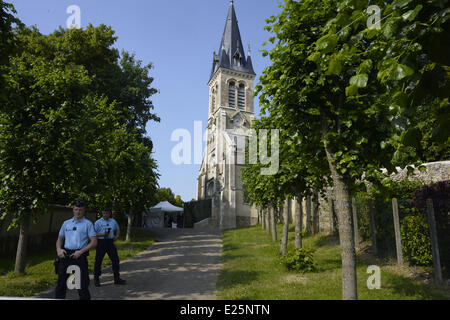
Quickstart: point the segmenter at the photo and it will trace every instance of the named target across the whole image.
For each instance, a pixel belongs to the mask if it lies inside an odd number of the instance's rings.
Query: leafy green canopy
[[[0,0],[0,67],[0,104],[4,98],[4,86],[5,88],[3,77],[8,60],[9,55],[13,54],[14,50],[16,49],[13,29],[15,26],[19,27],[23,26],[21,22],[15,15],[18,13],[15,10],[13,5],[9,3],[6,3],[2,0]]]
[[[309,167],[304,154],[305,148],[311,148],[316,160],[324,157],[323,150],[318,144],[309,144],[301,143],[302,139],[295,131],[294,127],[282,118],[276,116],[276,114],[271,114],[255,121],[251,124],[259,138],[258,145],[261,140],[260,130],[264,129],[268,130],[276,128],[280,129],[279,158],[280,162],[278,172],[274,175],[263,175],[260,170],[265,166],[260,163],[254,164],[247,163],[242,170],[242,177],[249,202],[258,206],[267,207],[271,205],[281,206],[285,198],[299,197],[300,198],[310,195],[313,189],[320,190],[327,184],[326,178],[319,174],[315,174],[316,167]],[[321,170],[327,171],[326,162],[322,161],[320,163],[325,166]],[[247,146],[247,160],[249,150]],[[257,152],[257,159],[259,159],[259,152]],[[270,145],[270,139],[266,142]]]
[[[173,205],[180,207],[183,207],[183,202],[180,195],[175,195],[171,188],[158,188],[155,193],[155,197],[152,206],[164,201],[167,201]]]
[[[315,168],[315,174],[328,174],[322,163],[317,146],[325,141],[338,170],[351,185],[365,173],[366,178],[376,180],[379,168],[387,168],[389,172],[395,171],[393,164],[406,165],[410,161],[442,160],[448,150],[448,134],[443,133],[443,124],[448,118],[448,76],[444,77],[442,71],[448,67],[443,66],[431,83],[426,81],[427,70],[438,63],[431,60],[426,68],[419,58],[425,55],[436,60],[450,57],[433,51],[437,43],[442,43],[448,15],[447,1],[433,1],[427,2],[425,11],[421,11],[421,6],[413,1],[398,1],[386,6],[381,0],[378,4],[383,11],[381,30],[367,28],[367,7],[377,1],[322,1],[308,0],[300,2],[285,0],[282,14],[270,18],[266,29],[275,35],[268,40],[276,45],[272,51],[263,51],[264,56],[270,55],[272,65],[265,69],[255,90],[259,95],[263,114],[269,113],[271,124],[289,131],[288,136],[293,137],[285,142],[293,147],[290,153],[303,149],[299,154],[306,163],[303,178],[311,176],[308,172]],[[425,150],[410,149],[409,159],[401,153],[405,143],[431,147]],[[421,86],[434,85],[434,91],[424,90]],[[413,41],[429,42],[428,46],[420,46]],[[417,128],[423,129],[427,133],[421,137]]]
[[[394,163],[400,165],[415,163],[448,160],[450,156],[450,105],[449,101],[450,89],[450,43],[447,38],[450,31],[450,12],[448,0],[427,1],[399,0],[388,4],[378,1],[377,3],[383,10],[382,26],[380,31],[370,30],[365,31],[365,35],[372,44],[372,50],[383,56],[383,60],[377,63],[378,70],[377,78],[387,89],[386,95],[389,99],[391,109],[396,110],[399,116],[393,120],[393,124],[399,127],[400,133],[393,136],[391,141],[398,151],[394,155]]]
[[[148,120],[159,120],[151,111],[153,107],[150,98],[157,91],[149,86],[153,80],[148,74],[151,65],[142,67],[141,63],[124,51],[121,60],[116,50],[112,48],[115,38],[111,29],[102,25],[96,28],[90,26],[84,30],[60,30],[49,36],[42,35],[35,29],[21,29],[15,36],[19,53],[10,56],[5,77],[6,101],[0,107],[0,174],[2,187],[0,193],[0,204],[4,216],[11,213],[15,218],[13,225],[24,213],[45,211],[50,203],[68,204],[76,196],[85,196],[94,208],[114,204],[116,209],[124,210],[132,206],[138,210],[149,205],[157,186],[156,164],[152,157],[152,142],[144,133]]]
[[[376,78],[375,70],[365,62],[364,58],[370,45],[359,36],[359,32],[365,29],[364,23],[352,23],[353,8],[338,1],[316,1],[312,0],[299,2],[286,0],[281,15],[270,17],[266,29],[276,35],[268,40],[276,44],[272,52],[263,51],[263,55],[270,55],[272,65],[265,69],[256,88],[263,114],[268,113],[274,125],[287,131],[289,137],[283,159],[295,154],[291,159],[298,165],[296,174],[306,181],[308,186],[325,186],[317,177],[329,177],[330,173],[324,149],[325,138],[337,168],[349,183],[361,177],[364,171],[377,168],[382,164],[390,166],[390,152],[380,152],[380,143],[388,140],[392,131],[389,117],[393,116],[381,95],[385,89],[376,81],[368,81]],[[358,96],[350,95],[351,88],[356,85],[360,86]],[[367,81],[357,76],[364,72],[367,76]]]

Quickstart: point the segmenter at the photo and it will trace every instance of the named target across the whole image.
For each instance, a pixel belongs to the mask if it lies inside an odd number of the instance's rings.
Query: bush
[[[298,249],[288,250],[284,256],[280,258],[282,262],[288,270],[303,273],[308,272],[312,272],[316,270],[316,268],[313,257],[315,249],[310,248],[303,248],[299,250]]]
[[[401,227],[401,234],[403,251],[408,258],[411,264],[424,266],[431,265],[432,261],[431,243],[429,238],[428,223],[422,215],[412,215],[404,218]]]

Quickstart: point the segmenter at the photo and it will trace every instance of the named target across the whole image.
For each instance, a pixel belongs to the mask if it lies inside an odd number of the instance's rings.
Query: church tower
[[[213,53],[212,68],[209,83],[209,100],[207,133],[207,144],[197,183],[198,188],[197,195],[198,199],[212,198],[212,213],[211,224],[221,229],[232,228],[251,225],[256,223],[256,213],[252,213],[250,206],[246,202],[241,175],[241,169],[245,163],[245,148],[246,138],[250,133],[250,126],[254,116],[254,106],[253,93],[255,74],[252,63],[250,49],[248,48],[247,57],[243,46],[233,2],[231,0],[224,31],[218,52]]]

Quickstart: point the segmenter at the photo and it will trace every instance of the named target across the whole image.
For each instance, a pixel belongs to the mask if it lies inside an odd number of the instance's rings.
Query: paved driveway
[[[157,241],[147,250],[142,252],[136,256],[120,263],[121,277],[127,281],[126,285],[114,285],[111,265],[102,271],[101,282],[102,286],[98,288],[94,286],[93,278],[91,274],[90,290],[92,299],[105,300],[119,300],[123,299],[142,300],[206,300],[216,299],[216,283],[218,274],[222,267],[221,261],[222,243],[219,231],[208,230],[180,229],[153,229],[150,233],[156,237]],[[66,299],[78,299],[78,294],[76,290],[68,290]],[[40,298],[53,298],[53,289],[37,295]]]

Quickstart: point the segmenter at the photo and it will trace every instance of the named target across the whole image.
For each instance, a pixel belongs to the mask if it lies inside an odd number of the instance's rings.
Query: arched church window
[[[244,110],[245,110],[245,88],[244,84],[240,84],[238,90],[238,105],[239,109]]]
[[[235,88],[235,84],[234,82],[230,82],[229,85],[229,107],[231,108],[235,108],[235,103],[236,99],[235,94],[236,96]]]

